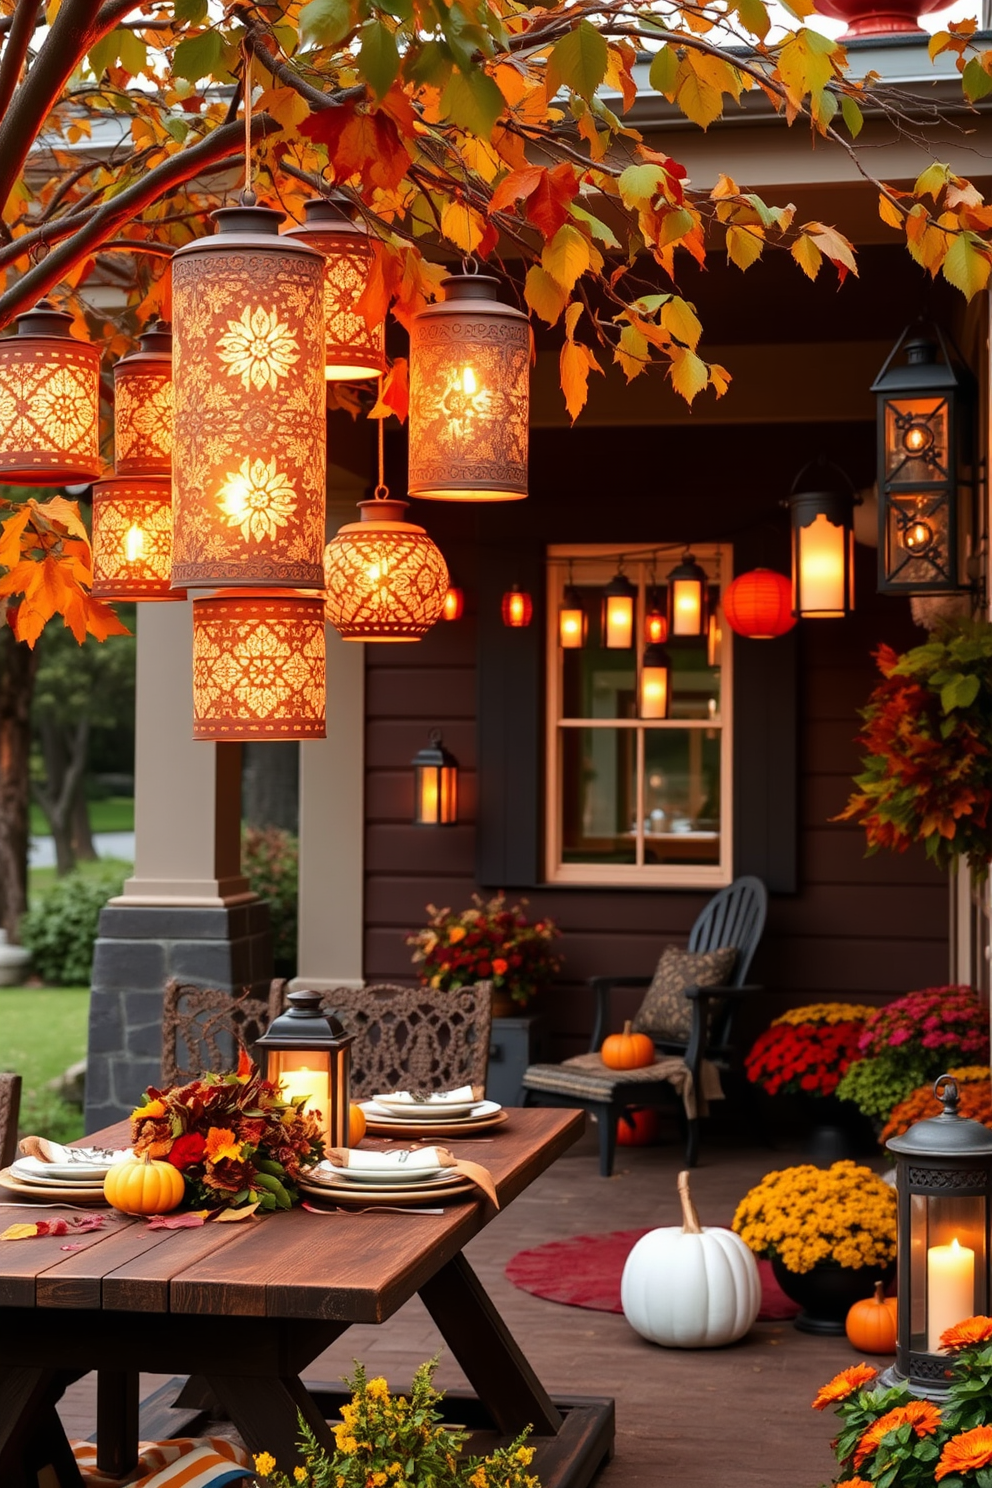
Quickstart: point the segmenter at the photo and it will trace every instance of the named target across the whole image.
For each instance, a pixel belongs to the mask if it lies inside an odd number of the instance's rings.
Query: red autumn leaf
[[[197,1211],[178,1214],[168,1214],[151,1217],[148,1221],[148,1228],[155,1230],[163,1229],[172,1230],[200,1227],[206,1222],[206,1211]]]
[[[350,101],[342,105],[315,112],[299,127],[309,138],[328,147],[331,162],[337,181],[345,181],[358,174],[366,186],[376,186],[386,190],[394,189],[403,178],[410,163],[410,157],[401,140],[399,129],[391,114],[382,110],[370,112]]]
[[[489,212],[497,212],[506,211],[520,201],[529,197],[536,189],[548,172],[546,167],[533,166],[522,169],[514,170],[507,174],[495,189],[489,204]]]
[[[570,216],[568,207],[578,192],[579,184],[573,168],[564,162],[551,171],[543,170],[541,181],[534,192],[527,197],[526,217],[549,241]]]

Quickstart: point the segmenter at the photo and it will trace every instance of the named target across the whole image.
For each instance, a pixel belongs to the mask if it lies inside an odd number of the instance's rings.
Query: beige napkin
[[[394,1103],[415,1106],[436,1106],[440,1108],[445,1106],[478,1102],[484,1099],[484,1087],[466,1085],[450,1091],[436,1091],[423,1093],[406,1091],[381,1092],[375,1099],[384,1098]]]
[[[484,1166],[456,1156],[447,1149],[435,1146],[421,1149],[411,1149],[388,1153],[342,1148],[330,1148],[326,1154],[326,1161],[335,1167],[343,1168],[352,1167],[366,1171],[383,1170],[395,1171],[402,1169],[415,1173],[421,1169],[451,1168],[480,1188],[498,1210],[499,1204],[495,1184],[491,1174]]]
[[[19,1140],[18,1149],[22,1156],[35,1158],[42,1162],[63,1165],[93,1166],[93,1154],[96,1154],[100,1162],[120,1159],[131,1154],[127,1149],[88,1148],[83,1151],[77,1148],[69,1147],[35,1135],[27,1135]]]

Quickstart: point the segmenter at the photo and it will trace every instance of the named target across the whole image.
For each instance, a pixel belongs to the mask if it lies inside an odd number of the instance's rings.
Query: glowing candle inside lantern
[[[294,1100],[300,1097],[306,1097],[306,1110],[311,1114],[319,1114],[323,1117],[327,1116],[329,1104],[329,1077],[326,1071],[312,1070],[305,1066],[297,1070],[287,1071],[280,1076],[280,1088],[285,1100]]]
[[[606,603],[605,644],[608,649],[630,649],[633,640],[634,602],[632,595],[608,595]]]
[[[810,525],[799,530],[799,557],[802,613],[830,617],[843,616],[845,604],[845,546],[848,538],[843,526],[832,522],[821,512]]]
[[[700,583],[695,580],[675,580],[673,584],[673,626],[674,634],[680,636],[697,636],[701,633],[702,591]]]
[[[460,378],[462,392],[467,396],[474,396],[478,390],[478,382],[474,369],[470,366],[466,366],[461,369]]]
[[[142,529],[133,525],[128,530],[125,537],[125,550],[127,562],[133,563],[141,557],[144,551],[144,535]]]
[[[928,1352],[938,1353],[942,1333],[974,1314],[975,1308],[974,1286],[975,1254],[972,1249],[960,1245],[955,1236],[948,1245],[930,1246],[927,1253]]]

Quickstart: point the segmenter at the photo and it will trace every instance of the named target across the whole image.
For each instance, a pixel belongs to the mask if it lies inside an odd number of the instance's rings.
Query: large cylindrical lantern
[[[305,224],[288,230],[283,236],[296,238],[316,248],[324,258],[325,376],[328,381],[347,381],[377,377],[385,371],[385,322],[371,329],[356,306],[367,284],[373,264],[373,250],[366,227],[350,219],[338,205],[325,197],[305,202]]]
[[[602,600],[600,644],[607,649],[630,649],[634,643],[634,624],[637,589],[619,570],[603,589]]]
[[[640,678],[640,697],[639,716],[644,719],[666,719],[670,716],[671,700],[672,666],[670,654],[662,644],[650,644],[644,649]]]
[[[408,502],[382,497],[358,503],[362,520],[342,526],[324,551],[324,569],[326,617],[346,641],[407,642],[420,640],[442,615],[448,586],[448,571],[442,554],[423,528],[404,520]]]
[[[723,609],[728,625],[736,634],[753,639],[769,639],[783,635],[793,628],[797,620],[792,612],[792,587],[788,577],[776,571],[760,567],[740,575],[729,584],[723,596]]]
[[[185,592],[171,589],[172,545],[172,508],[171,483],[168,476],[117,476],[94,483],[92,516],[93,596],[105,600],[146,601],[185,600]]]
[[[140,336],[138,349],[117,361],[114,370],[115,470],[119,476],[170,476],[172,465],[173,402],[171,325],[156,321]]]
[[[916,1122],[904,1135],[889,1140],[887,1149],[896,1157],[896,1189],[898,1196],[898,1300],[896,1362],[880,1379],[883,1385],[904,1384],[914,1394],[937,1399],[948,1390],[948,1354],[940,1352],[940,1334],[968,1318],[989,1313],[990,1201],[992,1194],[992,1135],[981,1123],[958,1116],[958,1085],[946,1074],[936,1081],[933,1093],[944,1103],[940,1116]]]
[[[323,601],[318,595],[226,594],[195,599],[193,606],[193,694],[195,739],[222,740],[308,739],[325,737],[326,658]]]
[[[435,729],[429,735],[430,744],[419,751],[413,759],[415,800],[414,811],[414,824],[429,826],[453,825],[457,823],[457,782],[458,768],[456,758],[443,746],[441,732]]]
[[[687,551],[678,565],[669,573],[667,581],[668,609],[668,637],[702,637],[707,631],[708,580],[704,569],[696,562],[692,553]]]
[[[266,208],[241,206],[215,211],[218,233],[182,246],[172,259],[175,420],[173,446],[174,530],[173,584],[179,587],[321,588],[326,466],[323,285],[324,260],[314,247],[277,232],[284,215]]]
[[[941,328],[934,327],[935,340],[913,327],[905,330],[872,386],[878,402],[879,592],[895,594],[948,593],[965,586],[960,580],[968,505],[967,497],[972,465],[970,405],[975,384],[969,369],[953,356]]]
[[[529,321],[521,312],[495,298],[496,278],[468,274],[444,278],[445,299],[422,310],[413,319],[410,336],[409,494],[423,498],[462,501],[512,500],[527,497],[530,336]]]
[[[99,394],[100,348],[71,335],[72,317],[43,300],[36,307],[16,318],[16,334],[0,339],[0,482],[25,485],[89,484],[104,469],[99,448]]]
[[[347,1033],[337,1017],[322,1010],[320,992],[298,990],[288,994],[289,1009],[273,1020],[254,1046],[264,1061],[265,1078],[278,1086],[284,1099],[298,1103],[310,1114],[320,1116],[326,1147],[349,1147],[351,1077],[351,1047],[355,1036]]]
[[[843,471],[823,459],[809,464],[800,474],[788,502],[791,512],[793,613],[799,618],[843,618],[854,611],[854,582],[853,489]]]

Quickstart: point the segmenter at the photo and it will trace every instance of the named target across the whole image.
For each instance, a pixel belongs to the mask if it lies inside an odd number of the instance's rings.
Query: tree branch
[[[31,38],[38,26],[38,9],[36,0],[17,0],[7,39],[0,62],[0,119],[9,106],[21,75]]]

